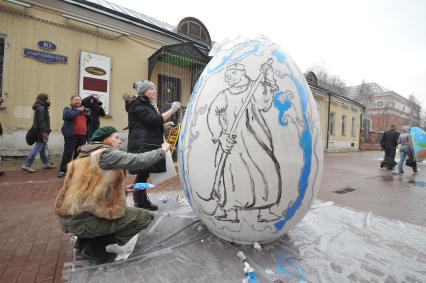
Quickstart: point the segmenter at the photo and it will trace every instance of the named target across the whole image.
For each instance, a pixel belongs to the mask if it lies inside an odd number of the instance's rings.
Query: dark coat
[[[161,114],[157,113],[156,109],[151,104],[149,100],[146,96],[140,96],[134,101],[126,104],[126,110],[128,113],[128,126],[129,130],[128,141],[128,152],[133,153],[141,153],[160,148],[162,143],[164,142],[164,120]],[[151,173],[158,173],[167,171],[166,170],[165,158],[157,163],[143,170]]]
[[[100,126],[100,121],[99,117],[101,116],[105,116],[105,112],[102,106],[102,102],[91,101],[93,97],[90,95],[82,100],[82,105],[86,108],[90,109],[90,113],[87,125],[88,127],[88,139],[90,139],[93,134]]]
[[[383,135],[380,143],[382,148],[385,149],[394,149],[396,148],[398,144],[398,140],[399,136],[400,133],[395,130],[391,129],[391,130],[386,131]]]
[[[74,136],[74,129],[73,129],[75,121],[76,116],[77,116],[81,113],[80,109],[68,107],[65,107],[63,111],[63,120],[64,122],[61,131],[65,138],[66,137],[70,137]]]
[[[51,131],[50,126],[50,117],[48,107],[45,102],[37,101],[33,104],[32,109],[34,110],[33,123],[33,128],[37,129],[38,131],[37,142],[42,142],[43,140],[42,134],[44,133],[48,133],[48,135]]]

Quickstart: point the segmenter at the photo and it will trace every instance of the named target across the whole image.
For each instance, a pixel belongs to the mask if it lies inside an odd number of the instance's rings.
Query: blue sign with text
[[[25,48],[24,51],[24,56],[33,58],[33,59],[46,63],[61,63],[66,64],[68,59],[66,56],[48,53],[30,49]]]
[[[56,50],[56,45],[54,43],[47,41],[39,41],[38,43],[38,47],[43,50],[50,51],[52,51]]]

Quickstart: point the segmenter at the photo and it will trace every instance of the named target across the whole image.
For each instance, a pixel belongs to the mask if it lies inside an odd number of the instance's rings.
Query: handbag
[[[416,163],[413,159],[407,159],[406,162],[406,166],[413,167],[417,164]]]
[[[406,161],[406,166],[412,167],[412,168],[416,167],[416,162],[414,153],[410,148],[411,154],[412,155],[408,155],[412,158],[408,158]]]
[[[39,132],[37,128],[34,128],[33,126],[27,131],[26,135],[25,140],[26,138],[26,143],[29,145],[33,145],[37,140],[37,139]]]

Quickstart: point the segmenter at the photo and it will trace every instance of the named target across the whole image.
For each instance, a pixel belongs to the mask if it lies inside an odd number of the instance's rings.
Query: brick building
[[[363,119],[363,139],[366,144],[378,144],[383,132],[387,130],[391,124],[395,124],[400,131],[403,125],[414,126],[419,126],[420,122],[420,106],[413,101],[404,97],[397,93],[387,89],[376,83],[364,83],[362,84],[345,88],[347,97],[360,103],[366,107]]]

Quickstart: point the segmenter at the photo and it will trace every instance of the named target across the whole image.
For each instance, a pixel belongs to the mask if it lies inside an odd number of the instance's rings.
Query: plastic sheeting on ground
[[[246,262],[254,269],[254,276],[249,277],[249,282],[318,282],[426,282],[426,227],[418,226],[338,206],[330,202],[316,202],[306,216],[292,231],[275,242],[256,249],[252,246],[235,245],[224,241],[211,234],[195,216],[189,206],[180,204],[175,200],[179,192],[150,193],[151,200],[160,205],[160,211],[155,214],[155,221],[146,229],[140,233],[134,251],[128,259],[104,265],[92,265],[76,256],[73,261],[65,264],[63,278],[66,282],[240,282],[248,276],[244,274],[244,264],[237,254],[241,250],[247,258]],[[167,201],[163,204],[159,199]]]

